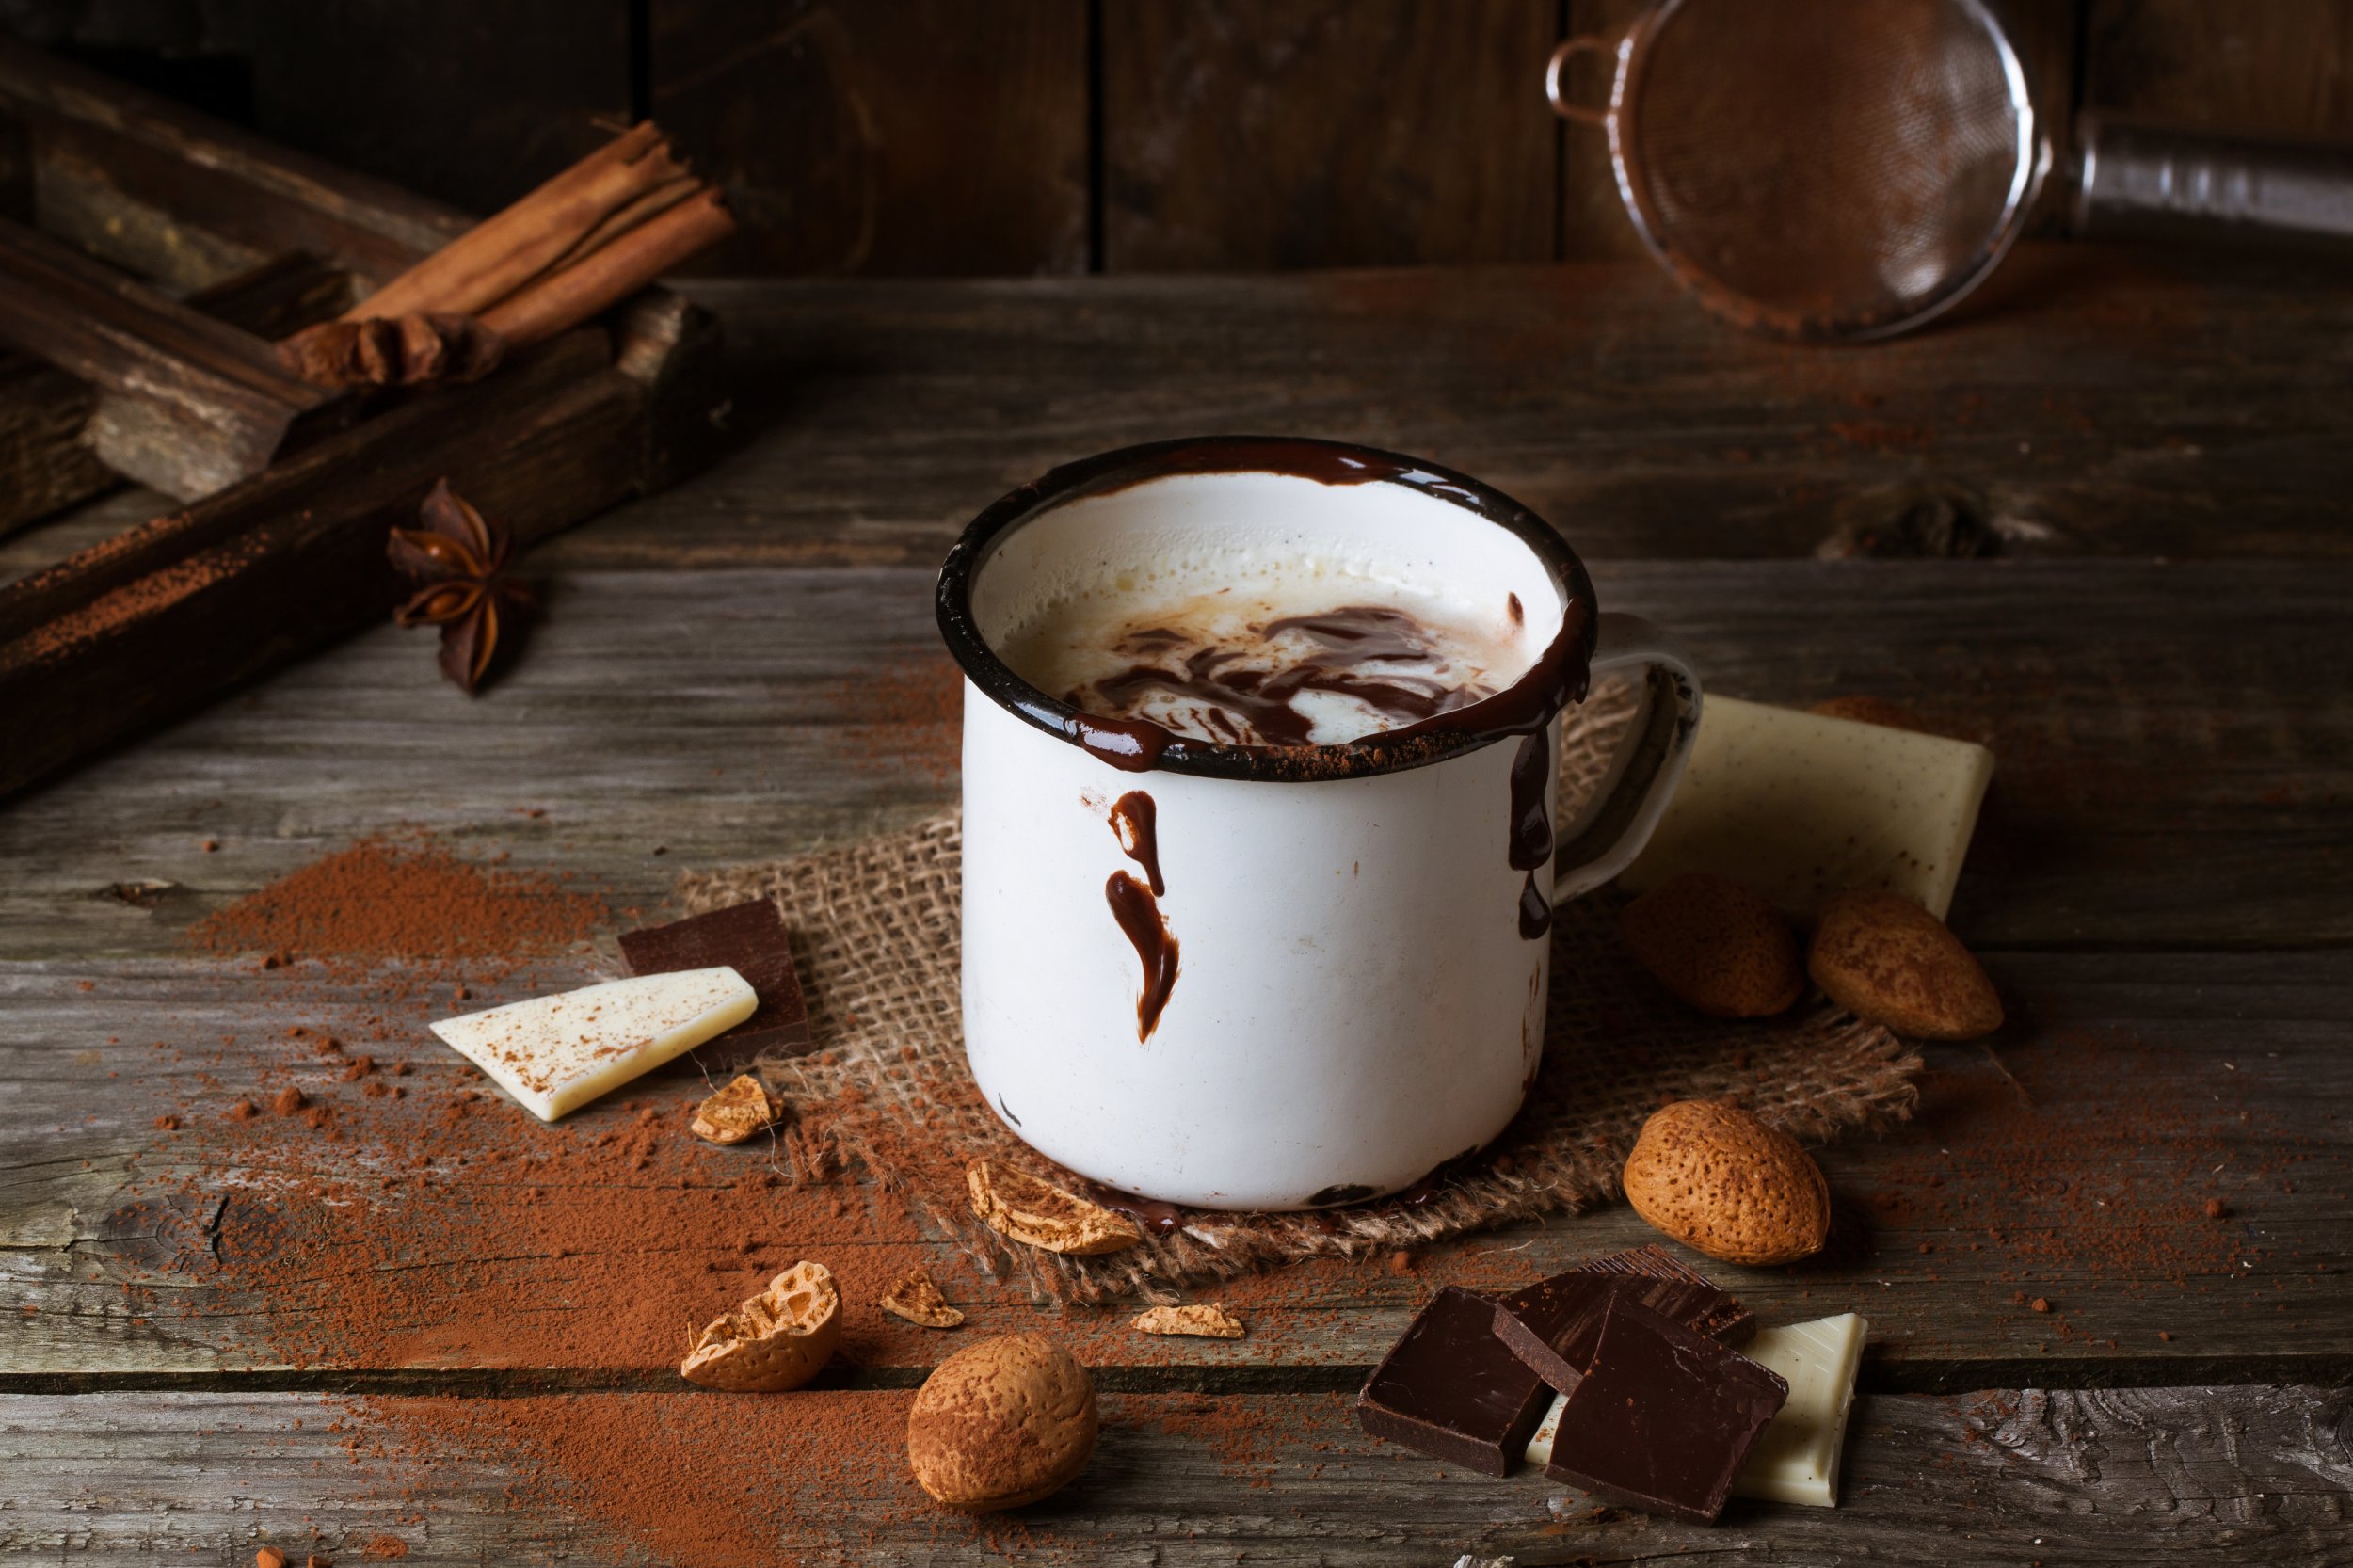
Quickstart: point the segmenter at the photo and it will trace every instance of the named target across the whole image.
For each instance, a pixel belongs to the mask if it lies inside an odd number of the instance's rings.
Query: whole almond
[[[937,1329],[950,1329],[962,1325],[966,1315],[948,1302],[923,1268],[919,1265],[906,1272],[882,1297],[880,1303],[885,1311],[919,1325]]]
[[[757,1078],[747,1074],[740,1076],[701,1102],[689,1127],[696,1137],[720,1144],[737,1144],[774,1124],[781,1113],[781,1101]]]
[[[1877,890],[1852,890],[1834,895],[1821,906],[1809,954],[1808,972],[1834,1002],[1857,1015],[1915,1038],[1967,1041],[1992,1032],[2002,1025],[2004,1015],[1999,996],[1980,964],[1932,913],[1897,894]]]
[[[766,1289],[703,1328],[680,1368],[682,1377],[702,1385],[735,1392],[769,1392],[796,1388],[816,1375],[839,1343],[841,1317],[840,1297],[830,1272],[823,1264],[802,1261],[775,1276]]]
[[[1737,1107],[1689,1099],[1664,1106],[1648,1118],[1624,1168],[1624,1187],[1630,1204],[1646,1223],[1713,1258],[1749,1265],[1787,1263],[1818,1252],[1827,1240],[1830,1215],[1827,1186],[1817,1166],[1794,1140]]]
[[[1010,1239],[1054,1253],[1094,1256],[1139,1245],[1143,1235],[1127,1217],[1072,1194],[1012,1165],[984,1158],[968,1167],[968,1186],[973,1212],[992,1228]]]
[[[917,1481],[933,1498],[951,1507],[977,1512],[1012,1508],[1041,1499],[1073,1480],[1086,1465],[1096,1438],[1099,1421],[1090,1376],[1066,1351],[1043,1335],[1026,1334],[984,1339],[942,1361],[919,1390],[908,1416],[908,1459]]]
[[[1693,1009],[1713,1017],[1767,1017],[1794,1006],[1804,989],[1804,973],[1797,936],[1787,920],[1762,894],[1730,878],[1704,872],[1687,872],[1673,877],[1627,904],[1620,916],[1621,934],[1634,956],[1662,985]]]
[[[1131,1326],[1142,1333],[1162,1336],[1240,1338],[1246,1335],[1245,1325],[1213,1304],[1190,1304],[1176,1305],[1156,1305],[1136,1316]]]

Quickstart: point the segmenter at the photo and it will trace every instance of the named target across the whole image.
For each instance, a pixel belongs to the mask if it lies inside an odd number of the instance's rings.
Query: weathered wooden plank
[[[21,120],[29,131],[39,204],[46,226],[110,261],[192,288],[287,251],[302,250],[380,281],[464,230],[465,219],[440,204],[283,148],[155,96],[18,44],[0,43],[0,113]],[[122,254],[114,248],[136,232],[159,241]],[[142,222],[145,213],[161,213],[173,221],[161,227]],[[69,210],[83,222],[63,226],[50,219]]]
[[[470,703],[434,678],[429,635],[382,628],[0,813],[0,955],[30,958],[168,952],[172,927],[345,840],[398,821],[513,843],[520,859],[592,872],[628,901],[659,899],[678,867],[792,853],[909,819],[953,797],[958,696],[933,628],[928,570],[565,573],[531,648],[494,694]],[[2353,933],[2345,899],[2353,718],[2339,646],[2348,568],[2329,563],[1606,563],[1597,574],[1606,604],[1648,615],[1686,636],[1720,692],[1794,704],[1859,690],[1909,702],[1991,743],[2000,767],[1954,919],[1986,947],[2152,945],[2249,948],[2343,944]],[[110,883],[156,876],[200,891],[152,919],[93,898]],[[548,810],[546,828],[523,829],[511,811],[526,805]]]
[[[1385,265],[1550,260],[1554,254],[1556,124],[1541,92],[1542,67],[1554,40],[1558,8],[1546,0],[1478,0],[1477,4],[1382,0],[1285,0],[1280,4],[1118,4],[1103,8],[1104,257],[1111,271]]]
[[[44,515],[118,487],[120,480],[84,445],[83,433],[97,399],[92,388],[65,373],[32,360],[0,359],[0,533],[7,533]],[[260,338],[273,339],[339,312],[348,301],[349,275],[291,254],[188,296],[186,306]],[[139,520],[168,508],[168,501],[159,496]]]
[[[325,0],[295,8],[259,7],[235,42],[250,63],[254,123],[265,136],[364,174],[380,177],[466,212],[492,213],[611,138],[609,126],[631,114],[628,8],[623,0],[509,0],[491,8],[461,0]]]
[[[585,564],[932,564],[980,506],[1054,464],[1129,442],[1222,429],[1353,439],[1429,456],[1494,482],[1555,520],[1590,558],[1804,556],[1841,535],[1944,519],[1966,537],[2017,554],[2335,555],[2353,548],[2346,453],[2353,450],[2353,406],[2338,394],[2353,364],[2353,292],[2250,272],[2196,274],[2184,260],[2041,245],[2013,256],[2001,297],[1928,333],[1859,350],[1806,348],[1756,340],[1704,315],[1648,264],[1291,276],[874,285],[818,282],[696,285],[728,325],[743,448],[729,462],[663,500],[565,542],[562,560]]]
[[[773,7],[734,0],[656,0],[650,9],[650,110],[706,177],[722,184],[742,226],[737,239],[703,259],[696,270],[711,273],[984,274],[1084,271],[1088,253],[1087,8],[1079,0],[876,0],[853,7]]]
[[[9,1386],[78,1387],[84,1381],[285,1367],[298,1346],[308,1387],[405,1386],[400,1372],[488,1364],[595,1385],[659,1386],[673,1352],[672,1326],[727,1305],[743,1272],[741,1214],[693,1194],[767,1168],[761,1149],[710,1153],[630,1181],[666,1189],[659,1267],[637,1262],[645,1237],[619,1223],[513,1256],[484,1256],[460,1196],[505,1210],[535,1188],[560,1204],[571,1177],[478,1155],[433,1174],[436,1196],[411,1237],[395,1211],[352,1235],[325,1199],[265,1200],[286,1184],[370,1178],[435,1129],[466,1074],[421,1029],[443,993],[389,1004],[380,982],[214,963],[87,962],[0,968],[0,1300],[14,1302],[0,1356]],[[1824,1149],[1837,1216],[1831,1251],[1794,1270],[1709,1268],[1770,1320],[1859,1309],[1875,1324],[1867,1377],[1876,1387],[1960,1388],[2018,1382],[2320,1381],[2353,1377],[2353,1072],[2343,1059],[2343,1019],[2353,1012],[2353,958],[2325,955],[1998,954],[1992,961],[2015,1021],[1989,1045],[1931,1048],[1921,1113],[1908,1128]],[[1253,1328],[1235,1344],[1139,1340],[1117,1310],[1059,1316],[993,1284],[888,1199],[850,1188],[762,1193],[764,1224],[854,1283],[851,1355],[870,1383],[895,1384],[939,1352],[939,1341],[878,1315],[868,1293],[920,1256],[981,1325],[1002,1330],[1046,1320],[1147,1388],[1197,1365],[1247,1386],[1352,1387],[1436,1284],[1512,1284],[1657,1237],[1623,1207],[1461,1240],[1397,1271],[1383,1257],[1296,1269],[1215,1289]],[[366,1019],[376,1061],[414,1060],[405,1100],[373,1099],[285,1030],[296,1023],[344,1031]],[[213,1136],[241,1096],[264,1100],[289,1082],[332,1112],[340,1137]],[[634,1112],[610,1102],[547,1134],[516,1117],[518,1155],[630,1128]],[[513,1343],[467,1312],[484,1290],[534,1299],[532,1335]],[[613,1323],[600,1281],[674,1307],[649,1331]],[[667,1114],[703,1092],[693,1077],[657,1080],[617,1101],[646,1098]],[[575,984],[600,971],[586,958],[537,968],[541,985]],[[366,1285],[387,1247],[400,1253],[398,1290]],[[391,1301],[357,1330],[344,1300]]]
[[[1493,1480],[1362,1437],[1341,1398],[1108,1395],[1095,1462],[1070,1490],[1015,1515],[977,1520],[931,1509],[913,1486],[896,1445],[909,1395],[822,1393],[744,1400],[723,1455],[646,1439],[648,1462],[719,1464],[725,1473],[669,1509],[573,1443],[485,1440],[472,1454],[448,1448],[449,1414],[407,1400],[156,1394],[0,1399],[0,1452],[16,1496],[0,1516],[0,1549],[106,1561],[246,1560],[264,1543],[340,1561],[393,1556],[417,1566],[552,1559],[692,1560],[699,1551],[786,1561],[954,1563],[1016,1548],[1024,1561],[1367,1565],[1480,1560],[1821,1564],[1886,1560],[2009,1568],[2031,1561],[2140,1565],[2158,1556],[2327,1568],[2353,1562],[2353,1465],[2345,1390],[2170,1387],[2089,1393],[2020,1389],[1944,1398],[1869,1396],[1857,1406],[1837,1510],[1737,1502],[1712,1529],[1604,1510],[1535,1476]],[[611,1396],[645,1432],[714,1432],[705,1395]],[[517,1430],[553,1414],[511,1407],[478,1418],[484,1432]],[[793,1420],[792,1403],[825,1407],[824,1424]]]
[[[189,307],[31,228],[0,220],[0,338],[95,385],[100,393],[84,439],[111,469],[187,501],[211,494],[266,468],[297,419],[322,408],[329,394],[287,374],[266,340]]]
[[[2193,0],[2088,0],[2086,106],[2138,112],[2233,130],[2344,135],[2353,129],[2353,7],[2345,0],[2276,0],[2261,6],[2217,6]]]

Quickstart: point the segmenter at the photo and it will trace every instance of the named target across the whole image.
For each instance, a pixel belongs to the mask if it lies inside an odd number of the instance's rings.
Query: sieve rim
[[[1655,42],[1687,0],[1654,0],[1625,30],[1604,122],[1618,195],[1638,235],[1657,263],[1708,312],[1745,329],[1790,342],[1869,342],[1901,334],[1946,312],[1976,290],[2005,258],[2021,236],[2051,163],[2051,152],[2021,59],[2007,31],[1982,0],[1942,0],[1966,14],[1980,35],[1992,43],[2002,67],[2017,128],[2014,162],[2004,205],[1984,237],[1962,264],[1950,269],[1934,291],[1916,300],[1865,311],[1811,314],[1768,304],[1724,282],[1675,245],[1646,179],[1641,158],[1628,151],[1627,106],[1640,102],[1641,81]]]

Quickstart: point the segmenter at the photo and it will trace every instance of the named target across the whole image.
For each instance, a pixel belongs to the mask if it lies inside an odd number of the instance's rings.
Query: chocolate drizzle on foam
[[[1001,498],[976,518],[950,552],[939,579],[936,604],[943,640],[981,693],[1032,726],[1080,746],[1114,769],[1272,781],[1316,781],[1363,776],[1417,767],[1545,728],[1564,707],[1585,696],[1596,633],[1597,602],[1589,575],[1560,535],[1529,509],[1476,480],[1411,457],[1348,444],[1287,438],[1217,436],[1126,448],[1064,466]],[[1233,744],[1181,736],[1146,720],[1092,714],[1023,680],[990,648],[971,617],[970,598],[976,577],[998,543],[1029,519],[1063,504],[1176,475],[1262,472],[1341,487],[1382,482],[1409,488],[1464,508],[1513,533],[1544,563],[1567,603],[1561,629],[1521,678],[1494,695],[1338,744]]]
[[[1424,720],[1492,695],[1484,685],[1397,667],[1431,664],[1443,670],[1436,633],[1409,612],[1384,606],[1345,606],[1316,614],[1279,617],[1251,629],[1246,641],[1204,644],[1178,632],[1152,627],[1125,635],[1114,651],[1141,662],[1065,694],[1064,702],[1096,719],[1108,709],[1126,719],[1149,694],[1165,694],[1185,700],[1200,728],[1217,730],[1228,744],[1296,747],[1310,744],[1314,720],[1296,704],[1303,693],[1315,692],[1345,696],[1397,724]],[[1264,667],[1264,649],[1288,635],[1314,649],[1276,668]]]

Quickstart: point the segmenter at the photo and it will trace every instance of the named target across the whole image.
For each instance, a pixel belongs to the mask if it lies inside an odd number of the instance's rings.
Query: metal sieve
[[[1561,116],[1606,130],[1620,194],[1645,245],[1708,308],[1748,328],[1795,339],[1868,339],[1902,331],[1952,306],[1993,269],[2017,237],[2048,160],[2019,58],[1980,0],[1809,0],[1802,6],[1760,5],[1754,0],[1657,0],[1620,39],[1571,38],[1553,53],[1545,91]],[[1564,68],[1584,52],[1615,57],[1608,107],[1591,108],[1567,97]]]
[[[2054,167],[2053,134],[2040,123],[2017,54],[1983,0],[1807,0],[1801,5],[1766,5],[1754,0],[1655,0],[1622,38],[1572,37],[1555,49],[1546,70],[1546,95],[1562,117],[1606,130],[1621,198],[1646,246],[1710,310],[1750,328],[1801,341],[1864,340],[1899,333],[1953,306],[1993,269],[2015,241]],[[2055,218],[2070,234],[2227,237],[2305,247],[2353,243],[2353,143],[2251,137],[2085,114],[2072,126]],[[1563,72],[1579,54],[1615,60],[1607,107],[1585,106],[1569,99]]]

